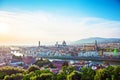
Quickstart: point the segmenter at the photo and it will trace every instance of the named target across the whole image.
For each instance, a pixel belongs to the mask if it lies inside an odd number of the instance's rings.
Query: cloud
[[[14,12],[0,11],[0,23],[3,23],[9,25],[9,32],[10,33],[6,34],[6,37],[11,36],[15,38],[13,38],[13,42],[17,40],[17,41],[24,42],[32,42],[40,40],[44,42],[58,41],[65,40],[72,41],[84,38],[91,37],[120,37],[120,26],[120,21],[113,21],[100,18],[90,17],[81,18],[79,17],[73,17],[60,15],[47,13],[48,12]],[[10,39],[11,40],[12,42],[12,39]],[[9,42],[9,39],[8,40]]]

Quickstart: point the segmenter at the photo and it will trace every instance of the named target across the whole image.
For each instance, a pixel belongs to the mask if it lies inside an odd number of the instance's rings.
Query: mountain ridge
[[[87,43],[95,43],[95,39],[97,42],[98,43],[120,43],[120,38],[108,38],[96,37],[91,37],[89,38],[81,39],[74,42],[74,44],[78,44]]]

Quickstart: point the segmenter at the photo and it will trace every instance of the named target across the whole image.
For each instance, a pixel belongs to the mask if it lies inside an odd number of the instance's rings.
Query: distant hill
[[[92,37],[90,38],[82,39],[74,42],[73,44],[77,44],[88,43],[94,43],[95,41],[95,40],[99,43],[120,43],[120,38],[106,38],[96,37]]]

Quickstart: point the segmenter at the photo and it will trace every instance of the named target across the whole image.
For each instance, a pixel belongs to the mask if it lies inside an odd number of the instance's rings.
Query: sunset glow
[[[0,23],[0,34],[7,34],[9,29],[8,25],[3,23]]]
[[[66,41],[74,41],[85,38],[91,37],[95,37],[114,38],[119,38],[120,36],[120,8],[119,3],[115,0],[110,0],[109,2],[106,0],[87,0],[89,1],[83,0],[69,0],[71,1],[63,0],[15,0],[4,0],[0,1],[0,35],[4,37],[5,38],[4,42],[1,42],[2,37],[1,39],[0,37],[0,44],[10,42],[10,44],[14,43],[19,44],[25,44],[23,43],[32,44],[37,43],[37,41],[41,41],[43,44],[51,42],[61,41],[65,40]]]

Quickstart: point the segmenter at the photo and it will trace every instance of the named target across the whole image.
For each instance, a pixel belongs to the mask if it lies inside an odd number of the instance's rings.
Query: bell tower
[[[38,43],[38,47],[40,47],[40,40]]]

